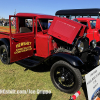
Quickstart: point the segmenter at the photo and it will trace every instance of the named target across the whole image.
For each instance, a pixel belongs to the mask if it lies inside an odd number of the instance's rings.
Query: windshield
[[[96,20],[91,20],[90,23],[92,29],[95,28],[96,24]]]
[[[43,30],[49,29],[50,26],[53,20],[47,19],[39,19],[41,25]]]

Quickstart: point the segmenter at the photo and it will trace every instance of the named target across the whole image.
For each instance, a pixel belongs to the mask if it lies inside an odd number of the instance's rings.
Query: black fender
[[[3,38],[1,39],[0,40],[0,46],[3,45],[5,45],[7,48],[7,50],[9,54],[8,54],[10,57],[10,44],[8,40],[4,38]]]
[[[57,61],[59,60],[63,60],[67,62],[73,66],[77,67],[75,68],[81,68],[79,67],[84,65],[84,64],[80,58],[76,56],[66,53],[56,53],[52,55],[45,59],[44,61],[46,61],[50,64],[52,64]]]

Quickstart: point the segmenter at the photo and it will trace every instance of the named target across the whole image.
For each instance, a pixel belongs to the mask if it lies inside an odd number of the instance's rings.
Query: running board
[[[16,63],[26,67],[32,67],[30,68],[37,66],[40,62],[41,61],[32,60],[28,58],[22,60],[16,61]]]

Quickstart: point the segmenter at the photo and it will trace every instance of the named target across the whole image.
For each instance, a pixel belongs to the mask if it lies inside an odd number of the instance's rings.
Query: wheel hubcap
[[[61,76],[60,78],[61,82],[64,82],[65,81],[65,77]]]
[[[72,71],[68,69],[65,67],[60,66],[60,67],[57,68],[54,73],[54,77],[57,84],[61,87],[65,89],[65,88],[68,89],[72,88],[73,87],[75,83],[75,79]]]

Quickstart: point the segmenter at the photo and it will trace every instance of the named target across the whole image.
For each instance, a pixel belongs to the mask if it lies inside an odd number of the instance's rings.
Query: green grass
[[[1,27],[9,28],[9,26],[3,26]],[[11,26],[11,29],[15,29],[15,27],[13,26]]]
[[[1,27],[9,28],[9,26],[0,26]]]
[[[50,90],[51,92],[51,94],[46,95],[48,94],[43,95],[43,94],[40,95],[36,93],[34,94],[0,94],[0,100],[69,100],[69,99],[72,94],[67,94],[62,92],[55,88],[51,81],[50,77],[50,73],[49,69],[43,66],[44,65],[38,66],[38,67],[31,70],[32,69],[25,70],[26,68],[15,63],[8,65],[2,64],[0,60],[0,89],[3,90],[3,89],[8,90],[13,90],[11,89],[18,90],[26,90],[28,89],[37,91],[37,89],[42,90]],[[85,95],[82,88],[80,89],[81,93],[81,95],[75,100],[86,100]]]

